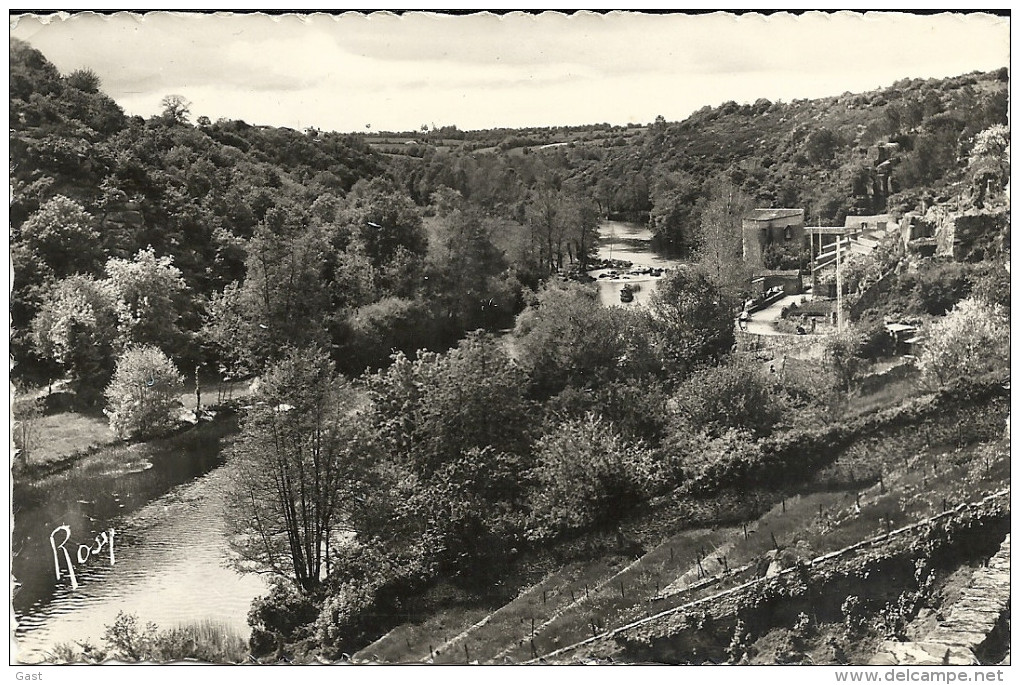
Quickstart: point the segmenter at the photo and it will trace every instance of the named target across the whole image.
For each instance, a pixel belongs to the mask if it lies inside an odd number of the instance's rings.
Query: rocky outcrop
[[[952,210],[940,205],[929,208],[923,218],[924,222],[934,227],[935,254],[959,260],[965,260],[976,250],[981,250],[983,256],[987,251],[1000,252],[1009,247],[1009,208]]]

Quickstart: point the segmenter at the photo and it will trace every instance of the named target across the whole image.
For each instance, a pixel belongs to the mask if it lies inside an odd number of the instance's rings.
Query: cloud
[[[109,19],[85,12],[46,23],[32,19],[16,21],[10,34],[35,44],[63,73],[89,66],[101,76],[104,89],[131,113],[153,114],[165,93],[181,93],[194,102],[195,113],[244,119],[251,122],[361,130],[367,122],[386,128],[416,128],[425,119],[476,127],[571,123],[649,121],[658,113],[678,119],[701,106],[729,100],[780,99],[818,96],[887,85],[900,78],[948,76],[1007,65],[1009,54],[1009,19],[984,15],[835,14],[771,15],[682,14],[650,15],[639,13],[439,16],[427,14],[255,15],[165,13],[138,15],[119,14]]]

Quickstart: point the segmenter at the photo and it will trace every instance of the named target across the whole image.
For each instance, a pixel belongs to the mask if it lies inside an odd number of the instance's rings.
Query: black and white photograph
[[[52,665],[172,664],[217,665],[314,665],[367,666],[660,665],[695,667],[654,673],[673,682],[749,678],[757,666],[784,666],[792,682],[884,681],[1002,682],[1010,667],[1010,619],[1010,12],[494,10],[224,11],[9,11],[10,679],[55,680],[78,673]]]

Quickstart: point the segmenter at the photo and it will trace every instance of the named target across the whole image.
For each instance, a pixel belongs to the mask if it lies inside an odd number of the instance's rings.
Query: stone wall
[[[982,654],[984,645],[1010,606],[1010,536],[1007,535],[998,552],[989,559],[986,567],[977,570],[957,601],[948,610],[935,628],[922,640],[911,642],[886,641],[871,661],[871,665],[975,665],[980,663],[977,654]]]
[[[738,352],[753,353],[764,359],[778,359],[786,356],[804,359],[821,359],[824,353],[826,337],[815,335],[764,335],[738,330],[734,332],[736,337],[736,348]]]

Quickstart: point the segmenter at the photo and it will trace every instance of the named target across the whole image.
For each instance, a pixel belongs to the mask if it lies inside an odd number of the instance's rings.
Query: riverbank
[[[13,602],[22,661],[45,662],[57,643],[88,640],[97,645],[104,626],[115,620],[117,610],[131,608],[131,612],[168,628],[209,620],[227,624],[232,631],[247,634],[246,615],[252,599],[266,590],[262,578],[237,574],[228,568],[230,552],[223,516],[223,499],[232,477],[224,452],[239,428],[235,412],[221,408],[213,420],[184,426],[172,435],[142,443],[121,443],[93,447],[45,467],[21,472],[13,491],[14,522],[12,571],[17,584]],[[100,555],[75,568],[77,588],[72,587],[66,570],[58,581],[54,579],[54,560],[48,537],[60,526],[68,526],[72,544],[115,529],[115,563]]]
[[[77,462],[119,445],[136,444],[123,442],[110,427],[108,418],[95,407],[80,407],[74,393],[62,388],[53,393],[40,388],[20,394],[12,404],[15,451],[12,455],[11,465],[12,477],[16,486],[42,479],[70,468]],[[215,394],[206,394],[217,399],[216,403],[203,405],[204,411],[218,412],[226,399],[240,400],[247,395],[250,383],[246,381],[223,382],[206,380],[203,385],[209,391],[215,388]],[[165,439],[197,427],[195,421],[182,420],[174,429],[158,439]],[[182,414],[194,419],[194,412],[183,409],[194,401],[194,391],[181,393]]]

